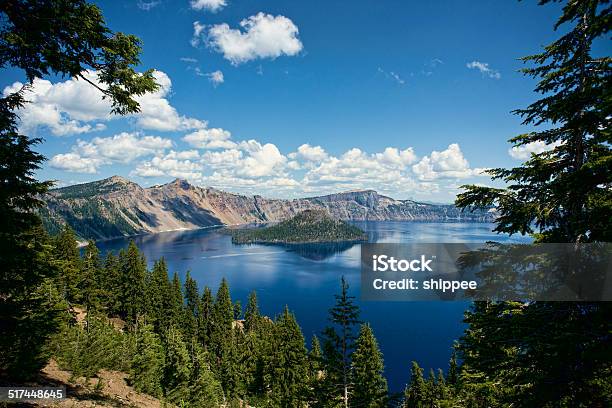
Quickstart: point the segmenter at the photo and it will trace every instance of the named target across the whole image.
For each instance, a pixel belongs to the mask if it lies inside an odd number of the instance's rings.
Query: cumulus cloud
[[[297,151],[289,154],[288,157],[292,159],[302,159],[311,162],[320,162],[328,158],[328,155],[324,149],[320,146],[312,146],[308,144],[303,144],[298,147]]]
[[[288,18],[282,15],[274,16],[261,12],[240,22],[240,29],[232,29],[226,23],[214,25],[208,30],[207,37],[208,45],[222,54],[228,60],[235,65],[259,58],[269,58],[273,59],[283,55],[292,56],[297,54],[304,48],[298,36],[299,31],[297,26]],[[195,21],[194,26],[194,34],[192,40],[192,45],[197,46],[201,43],[204,27]]]
[[[434,151],[419,159],[413,148],[387,147],[377,152],[367,152],[359,148],[352,148],[339,155],[332,155],[321,146],[302,144],[294,151],[285,156],[274,143],[263,143],[256,140],[232,141],[230,132],[220,128],[205,128],[186,134],[182,139],[191,149],[178,150],[172,141],[160,137],[126,133],[104,138],[98,137],[88,141],[78,141],[69,152],[54,156],[50,163],[52,167],[71,172],[96,173],[100,166],[115,163],[130,163],[142,157],[130,175],[151,178],[172,177],[185,178],[197,183],[242,193],[294,196],[323,194],[350,190],[373,189],[396,198],[419,195],[426,196],[442,191],[449,196],[456,193],[458,180],[478,175],[483,169],[471,168],[458,144],[451,144],[443,151]]]
[[[562,143],[556,142],[549,144],[542,141],[536,141],[524,145],[518,146],[513,147],[508,150],[509,155],[513,158],[519,160],[526,160],[530,158],[532,154],[537,154],[552,150],[557,147]]]
[[[160,177],[167,176],[197,181],[202,179],[202,172],[203,166],[199,160],[199,153],[195,150],[177,152],[172,150],[166,154],[153,157],[151,160],[140,163],[130,174],[142,177]]]
[[[189,3],[192,9],[200,11],[204,10],[209,11],[214,13],[220,10],[227,5],[226,0],[193,0]]]
[[[206,74],[206,75],[211,83],[212,83],[215,87],[224,82],[224,75],[222,71],[218,70],[217,70]]]
[[[449,145],[447,149],[442,151],[432,151],[430,155],[424,157],[416,164],[412,166],[412,170],[420,180],[434,180],[442,178],[465,178],[480,175],[485,169],[478,168],[474,169],[470,168],[469,162],[464,157],[459,145],[455,143]]]
[[[160,89],[153,93],[146,94],[135,99],[139,102],[142,111],[135,115],[137,125],[145,129],[164,131],[180,131],[205,128],[207,124],[205,121],[180,115],[167,98],[171,91],[172,84],[170,78],[164,73],[160,71],[154,71],[155,79],[160,86]]]
[[[237,163],[236,174],[249,178],[253,178],[269,176],[282,169],[287,160],[285,156],[281,154],[276,145],[269,143],[263,145],[253,139],[245,142],[241,142],[239,146],[246,154],[245,158]]]
[[[78,140],[70,153],[54,155],[50,162],[51,167],[72,172],[91,173],[96,173],[99,166],[108,164],[117,163],[127,164],[138,158],[160,153],[172,146],[172,140],[154,136],[143,136],[136,133],[128,133],[124,132],[110,137],[97,137],[89,141]]]
[[[49,163],[51,167],[60,170],[77,173],[83,173],[90,174],[97,173],[97,168],[101,163],[100,159],[92,158],[86,158],[82,157],[77,153],[66,153],[64,154],[60,154],[53,156]]]
[[[236,147],[236,144],[230,140],[231,134],[229,131],[219,128],[207,128],[198,130],[183,137],[183,140],[191,146],[202,149],[209,149],[232,148]]]
[[[501,74],[496,70],[490,68],[488,63],[484,63],[479,61],[473,61],[466,64],[467,69],[476,69],[481,72],[482,75],[494,79],[501,79]]]
[[[38,128],[48,129],[54,136],[65,136],[79,134],[106,129],[105,122],[120,117],[109,113],[112,107],[109,100],[102,98],[102,93],[86,81],[76,78],[72,78],[63,82],[53,83],[47,80],[35,79],[31,87],[27,87],[24,96],[28,103],[18,111],[20,118],[20,130],[25,133],[35,133]],[[155,92],[134,98],[139,102],[141,111],[131,116],[139,128],[163,131],[174,131],[198,129],[206,127],[206,122],[180,115],[167,98],[171,91],[171,79],[162,71],[154,71],[154,77],[161,87]],[[23,88],[23,83],[17,82],[3,89],[4,96]],[[95,71],[88,71],[83,74],[89,80],[101,86]]]

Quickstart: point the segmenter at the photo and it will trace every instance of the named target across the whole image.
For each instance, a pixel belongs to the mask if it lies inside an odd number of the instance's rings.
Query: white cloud
[[[206,25],[202,24],[198,21],[194,21],[193,26],[193,34],[190,43],[193,47],[198,47],[201,43],[201,38],[206,27]]]
[[[535,141],[530,143],[523,145],[510,148],[508,151],[509,154],[512,158],[520,160],[526,160],[530,158],[532,154],[537,154],[552,150],[557,147],[562,143],[556,142],[548,144],[542,141]]]
[[[397,167],[406,166],[416,161],[416,156],[414,152],[413,148],[408,148],[404,150],[400,151],[399,149],[391,147],[387,147],[382,153],[376,153],[375,156],[378,161],[383,165],[390,167],[396,166]]]
[[[307,161],[316,162],[320,162],[327,159],[328,155],[325,151],[321,146],[312,146],[308,144],[303,144],[297,148],[297,152],[291,153],[288,156],[289,158],[294,159],[299,158]]]
[[[167,98],[171,91],[172,84],[170,78],[164,73],[160,71],[154,71],[155,80],[160,84],[160,89],[153,93],[146,94],[135,99],[140,103],[141,112],[135,115],[137,123],[141,128],[163,131],[176,131],[198,129],[206,127],[206,122],[201,120],[184,116],[178,114],[177,110],[171,105]]]
[[[236,147],[235,143],[229,140],[232,134],[228,131],[220,128],[207,128],[198,130],[183,137],[183,141],[194,147],[204,149],[216,149],[223,148],[227,149]]]
[[[205,75],[209,78],[209,80],[215,87],[224,82],[224,76],[221,70],[216,70]]]
[[[185,135],[182,140],[193,148],[182,150],[169,150],[175,147],[170,140],[157,137],[128,134],[122,134],[106,138],[95,138],[88,142],[80,141],[67,153],[55,156],[50,162],[53,167],[67,171],[93,173],[102,165],[131,162],[140,157],[145,157],[132,171],[131,175],[150,178],[169,177],[185,178],[202,185],[206,185],[241,193],[254,194],[294,196],[317,195],[349,190],[372,189],[395,198],[444,196],[443,200],[450,200],[457,192],[458,180],[479,175],[483,169],[471,168],[458,144],[450,144],[446,150],[432,152],[419,160],[413,148],[385,147],[382,151],[370,153],[358,148],[352,148],[337,156],[331,155],[321,146],[302,144],[294,152],[284,155],[273,143],[262,143],[256,140],[233,142],[229,131],[219,128],[206,128]]]
[[[105,123],[120,116],[110,115],[111,107],[110,100],[102,98],[103,94],[92,85],[81,79],[71,78],[71,79],[53,84],[49,80],[35,79],[32,85],[24,94],[25,99],[30,102],[18,111],[20,118],[20,130],[26,134],[35,133],[38,128],[45,128],[58,137],[86,133],[105,129]],[[205,128],[207,122],[180,115],[168,100],[172,85],[169,77],[161,71],[154,71],[154,77],[161,87],[155,92],[134,98],[139,102],[141,111],[131,116],[139,128],[163,131],[175,131]],[[4,95],[17,91],[22,87],[22,83],[17,82],[3,90]],[[83,73],[87,79],[99,85],[97,74],[92,71]]]
[[[49,163],[52,168],[53,168],[70,172],[92,174],[97,172],[97,167],[101,164],[99,159],[85,158],[81,157],[78,153],[67,153],[65,154],[60,154],[53,156]]]
[[[207,41],[209,46],[222,53],[224,57],[235,65],[259,58],[276,58],[283,55],[292,56],[297,54],[304,48],[298,37],[299,31],[297,26],[288,18],[281,15],[274,16],[260,12],[256,15],[240,21],[240,29],[232,29],[225,23],[212,26],[208,31]],[[194,35],[191,45],[198,46],[203,29],[200,29],[201,25],[196,26],[197,21],[194,25]]]
[[[190,57],[182,57],[181,56],[180,61],[190,64],[199,62],[198,61],[198,60],[194,58]]]
[[[200,11],[205,10],[210,11],[214,13],[220,10],[227,5],[226,0],[193,0],[189,3],[192,9]]]
[[[94,138],[89,142],[79,140],[73,150],[84,157],[104,159],[104,161],[111,162],[129,163],[137,158],[158,153],[172,147],[172,140],[154,136],[141,136],[135,133],[128,133],[124,132],[113,136],[104,138],[98,137]]]
[[[427,181],[443,178],[465,178],[480,175],[485,169],[478,168],[474,169],[470,168],[468,161],[464,157],[459,145],[455,143],[449,145],[447,149],[442,151],[432,151],[430,155],[424,157],[416,164],[412,166],[412,170],[419,179]]]
[[[247,153],[246,157],[238,163],[236,174],[246,177],[251,178],[263,177],[273,175],[283,168],[287,158],[281,154],[279,150],[274,144],[268,143],[262,145],[258,142],[254,140],[239,143],[240,148]]]
[[[466,64],[467,69],[476,69],[480,71],[483,75],[493,79],[500,79],[501,75],[498,71],[490,68],[488,63],[484,63],[479,61],[473,61]]]
[[[199,161],[199,153],[194,150],[181,152],[171,151],[166,154],[153,157],[150,161],[146,161],[140,164],[130,174],[142,177],[158,177],[167,176],[197,181],[202,178],[203,165]]]
[[[96,173],[101,165],[106,165],[114,163],[120,163],[127,164],[138,158],[155,154],[159,154],[173,145],[171,140],[155,136],[142,136],[135,133],[124,133],[105,138],[99,137],[94,138],[90,141],[78,140],[69,153],[54,155],[50,162],[51,167],[72,172],[91,173]]]

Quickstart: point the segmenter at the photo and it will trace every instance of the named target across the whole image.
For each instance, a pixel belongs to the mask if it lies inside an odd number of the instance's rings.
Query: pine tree
[[[184,315],[184,321],[181,326],[184,332],[185,339],[190,343],[192,339],[196,338],[198,334],[198,328],[197,324],[199,319],[200,303],[199,293],[196,281],[192,279],[189,271],[188,270],[185,278],[184,289],[185,304]]]
[[[435,407],[437,398],[437,386],[435,374],[433,368],[430,368],[429,375],[426,381],[425,386],[425,406],[430,407]]]
[[[167,316],[171,308],[171,286],[168,275],[167,265],[163,257],[154,263],[147,286],[147,298],[149,306],[148,308],[149,320],[153,324],[155,333],[161,333],[169,328],[169,324]]]
[[[611,7],[606,0],[567,1],[554,28],[564,27],[563,34],[540,53],[522,59],[534,65],[523,70],[525,74],[539,80],[535,91],[544,96],[526,108],[514,111],[524,119],[524,124],[542,128],[510,139],[516,148],[533,143],[545,143],[553,149],[533,155],[521,166],[510,169],[496,169],[489,171],[493,178],[506,181],[507,188],[464,186],[467,190],[458,196],[456,204],[461,207],[485,207],[496,204],[499,215],[495,232],[532,234],[536,242],[612,242],[612,175],[610,85],[612,58],[608,56],[595,56],[593,44],[599,41],[609,41]],[[609,329],[604,320],[612,313],[612,307],[604,302],[598,304],[533,302],[528,304],[509,302],[476,305],[466,319],[470,326],[459,347],[464,363],[461,374],[462,386],[480,391],[483,399],[500,398],[519,407],[540,406],[560,402],[567,406],[592,406],[605,405],[612,387],[608,370],[609,362],[606,352]],[[541,0],[541,5],[551,1]]]
[[[206,286],[203,291],[202,296],[200,302],[200,306],[198,326],[198,330],[199,340],[201,344],[208,348],[212,327],[213,321],[213,305],[214,305],[212,292],[208,286]]]
[[[425,408],[426,388],[426,383],[423,376],[423,370],[416,361],[413,361],[411,371],[411,380],[405,391],[405,408]]]
[[[378,344],[372,330],[368,324],[362,324],[356,343],[355,350],[352,355],[352,369],[354,388],[351,400],[350,405],[356,407],[365,407],[374,408],[387,406],[387,383],[383,373],[384,369],[383,356],[379,349]]]
[[[184,300],[183,295],[181,289],[181,284],[177,273],[175,272],[173,275],[172,284],[171,282],[169,301],[170,305],[168,311],[168,321],[170,326],[179,327],[183,320],[183,316]]]
[[[0,67],[24,72],[28,83],[17,91],[0,98],[0,210],[2,220],[0,224],[0,321],[3,331],[0,342],[0,371],[8,371],[13,378],[27,378],[35,374],[45,361],[42,346],[57,327],[58,307],[49,304],[50,297],[38,296],[58,272],[52,259],[41,222],[36,213],[43,208],[40,198],[51,186],[51,182],[39,182],[33,177],[45,158],[32,149],[43,140],[20,134],[17,129],[18,118],[16,112],[27,104],[24,93],[35,78],[44,78],[50,74],[62,76],[83,77],[88,69],[96,69],[103,94],[111,101],[113,113],[123,114],[139,112],[139,103],[132,98],[159,89],[150,70],[141,75],[133,69],[139,64],[140,40],[134,36],[111,32],[106,25],[99,8],[82,0],[70,2],[26,0],[16,2],[0,2],[0,11],[4,20],[0,34]]]
[[[172,326],[165,334],[165,362],[163,382],[163,386],[166,393],[166,397],[171,401],[175,403],[185,402],[189,401],[189,385],[191,376],[192,364],[188,351],[180,331]]]
[[[214,306],[215,320],[215,324],[219,325],[224,330],[228,330],[232,328],[233,320],[233,307],[228,284],[225,278],[223,278],[217,293]]]
[[[120,289],[121,287],[120,302],[121,314],[128,322],[133,323],[137,322],[137,317],[143,313],[146,305],[145,292],[146,261],[143,254],[138,249],[134,241],[130,241],[127,251],[121,251],[119,255],[120,279]]]
[[[198,346],[195,354],[192,384],[190,388],[190,400],[189,405],[193,407],[210,408],[217,408],[223,404],[223,390],[220,383],[214,375],[210,367],[209,355],[200,347]]]
[[[448,384],[454,386],[457,384],[458,380],[458,367],[456,349],[456,344],[453,348],[452,354],[449,363],[449,369],[447,379]]]
[[[223,278],[218,289],[213,307],[213,314],[210,344],[211,348],[218,358],[222,358],[223,349],[222,345],[229,340],[233,325],[233,307],[228,284],[224,277]]]
[[[84,306],[86,307],[87,311],[100,309],[101,305],[102,289],[101,285],[102,277],[102,265],[98,249],[93,241],[89,241],[85,249],[82,261],[82,276],[79,289],[82,297]]]
[[[60,272],[59,281],[60,290],[64,295],[67,301],[71,302],[78,302],[82,301],[82,294],[79,290],[81,283],[82,276],[81,271],[82,266],[76,236],[73,230],[66,224],[57,236],[53,239],[54,249],[53,254]]]
[[[317,336],[313,335],[311,342],[311,348],[308,354],[309,372],[309,385],[310,391],[309,406],[319,406],[323,404],[325,400],[325,395],[323,385],[323,377],[325,374],[323,370],[323,353]]]
[[[447,396],[447,392],[446,379],[444,375],[444,373],[442,369],[438,369],[436,388],[436,394],[435,399],[443,401],[446,400]]]
[[[104,273],[102,279],[102,303],[107,307],[107,312],[111,315],[118,315],[120,310],[120,297],[121,293],[120,284],[120,277],[119,258],[109,251],[106,256],[104,262]]]
[[[252,291],[249,295],[248,301],[245,313],[245,330],[249,331],[253,331],[257,329],[257,326],[261,317],[257,301],[257,296],[255,291]]]
[[[164,357],[165,359],[164,351],[160,338],[154,333],[152,325],[147,324],[140,325],[136,334],[136,348],[134,356],[131,363],[131,370],[130,379],[135,389],[142,392],[158,397],[162,395],[162,382],[165,364]]]
[[[51,251],[52,247],[50,239],[40,224],[19,233],[14,237],[16,240],[7,244],[10,248],[22,251],[10,255],[11,259],[1,263],[11,269],[0,268],[2,286],[0,288],[0,325],[2,333],[0,337],[0,373],[4,371],[13,380],[25,380],[33,377],[46,362],[49,356],[48,350],[44,346],[50,335],[56,331],[61,321],[65,320],[67,307],[52,278],[58,274]],[[0,244],[0,252],[8,248]]]
[[[233,319],[236,320],[240,320],[242,316],[242,306],[240,300],[238,300],[234,303],[233,308]]]
[[[122,369],[120,352],[123,335],[101,316],[95,315],[89,317],[86,327],[82,324],[62,324],[62,330],[51,339],[49,347],[61,366],[71,371],[74,377],[82,376],[90,378],[98,373],[100,369],[109,369],[113,370]]]
[[[327,328],[323,333],[325,339],[324,348],[327,362],[326,366],[326,370],[328,377],[328,385],[341,384],[342,397],[345,408],[348,407],[349,402],[350,374],[350,356],[354,347],[354,343],[356,338],[355,327],[361,323],[359,319],[359,310],[358,306],[354,304],[354,297],[348,294],[348,284],[343,276],[341,279],[341,294],[335,295],[336,303],[330,310],[330,321],[335,325],[339,327],[340,333],[338,334],[333,327]],[[329,398],[334,398],[330,394]]]
[[[277,406],[297,407],[304,406],[307,398],[306,388],[308,375],[308,366],[307,353],[302,332],[292,313],[291,314],[286,306],[283,313],[275,323],[275,336],[274,349],[268,365],[266,377],[271,391],[271,397]]]
[[[240,363],[241,358],[241,354],[239,350],[239,338],[240,334],[236,329],[231,329],[226,333],[226,337],[219,344],[219,353],[217,368],[218,377],[227,396],[231,398],[237,398],[243,395],[247,385],[243,382],[243,376],[244,370]]]

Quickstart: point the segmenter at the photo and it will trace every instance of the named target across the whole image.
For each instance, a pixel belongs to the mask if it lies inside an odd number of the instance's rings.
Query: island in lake
[[[367,236],[363,230],[344,221],[332,218],[325,210],[304,210],[290,219],[268,227],[247,229],[230,229],[233,244],[290,244],[313,243],[350,242],[367,241]]]

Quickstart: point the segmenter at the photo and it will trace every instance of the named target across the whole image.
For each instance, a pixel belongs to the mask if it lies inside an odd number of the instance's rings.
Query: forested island
[[[367,241],[367,236],[363,230],[344,221],[334,219],[325,210],[305,210],[290,219],[268,227],[245,229],[229,229],[233,244],[288,244],[311,243],[350,242]]]

